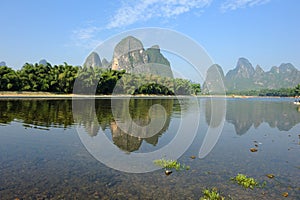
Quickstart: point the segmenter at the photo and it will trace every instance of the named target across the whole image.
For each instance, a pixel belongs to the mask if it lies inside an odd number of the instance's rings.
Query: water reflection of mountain
[[[178,100],[168,99],[130,99],[129,105],[125,103],[126,98],[118,100],[117,109],[118,111],[117,116],[113,117],[110,99],[86,100],[75,100],[72,106],[72,100],[52,100],[32,99],[28,100],[21,99],[17,100],[0,100],[0,124],[8,124],[14,121],[21,121],[25,127],[42,128],[40,129],[52,127],[65,128],[71,127],[74,123],[74,121],[85,128],[86,132],[91,136],[96,136],[101,128],[103,131],[110,130],[113,142],[121,149],[125,151],[133,151],[138,150],[142,142],[144,141],[155,146],[158,142],[159,137],[168,129],[170,123],[171,115],[174,109],[176,113],[180,112],[180,108]],[[116,121],[122,121],[125,113],[129,106],[130,115],[135,123],[141,126],[145,126],[151,122],[151,119],[148,112],[150,107],[155,104],[163,106],[166,112],[166,121],[163,126],[157,134],[146,137],[147,133],[153,131],[150,126],[146,131],[140,133],[142,137],[136,137],[129,134],[122,130],[117,126]],[[77,111],[75,111],[71,108],[76,104]],[[161,113],[154,113],[154,119]]]
[[[260,126],[264,122],[268,123],[271,128],[277,128],[281,131],[288,131],[297,124],[300,123],[300,115],[294,105],[287,102],[274,101],[248,100],[229,100],[227,103],[227,107],[226,120],[234,125],[237,134],[242,135],[246,133],[250,129],[252,125],[256,128]]]
[[[81,112],[75,112],[74,116],[77,122],[81,125],[85,127],[87,133],[91,136],[96,136],[101,128],[104,131],[110,129],[111,134],[113,143],[123,150],[129,152],[135,151],[139,149],[143,141],[144,141],[155,146],[158,142],[159,137],[168,129],[170,122],[173,106],[175,100],[171,99],[118,99],[116,105],[117,115],[115,116],[113,115],[111,105],[111,100],[109,99],[102,100],[95,100],[97,101],[89,100],[76,100],[75,104],[76,109]],[[148,128],[146,133],[141,132],[141,137],[137,137],[130,134],[123,130],[117,125],[117,121],[122,121],[126,115],[126,112],[129,110],[130,115],[134,122],[135,123],[141,126],[145,126],[149,124],[151,120],[148,112],[151,106],[157,104],[158,104],[164,107],[166,111],[166,121],[163,127],[159,132],[154,135],[150,137],[144,137],[147,132],[152,132],[151,127]],[[127,131],[131,129],[131,127],[127,127]]]
[[[206,123],[210,125],[211,127],[215,128],[219,126],[224,118],[224,117],[226,110],[226,104],[224,101],[224,99],[210,99],[205,101],[205,115]]]
[[[13,121],[16,120],[22,121],[24,124],[37,126],[48,127],[61,127],[66,128],[73,124],[72,107],[71,101],[67,100],[53,100],[49,101],[41,100],[0,100],[0,123],[4,124],[8,124]]]

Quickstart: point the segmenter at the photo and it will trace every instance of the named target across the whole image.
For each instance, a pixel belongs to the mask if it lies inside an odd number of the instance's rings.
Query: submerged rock
[[[171,174],[173,172],[170,170],[165,170],[165,173],[167,176]]]
[[[271,179],[275,177],[275,175],[273,174],[267,174],[266,176]]]
[[[288,197],[288,192],[283,192],[282,195],[284,197]]]
[[[250,151],[253,152],[257,152],[259,150],[256,148],[250,148]]]

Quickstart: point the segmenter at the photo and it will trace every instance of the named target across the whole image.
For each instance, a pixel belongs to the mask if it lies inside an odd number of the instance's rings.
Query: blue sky
[[[34,63],[43,58],[53,64],[60,64],[64,62],[74,65],[81,65],[89,53],[100,43],[114,35],[131,29],[147,27],[156,27],[172,29],[186,35],[204,47],[215,63],[221,64],[225,72],[235,67],[238,57],[247,57],[254,66],[260,64],[263,69],[268,70],[273,66],[278,66],[282,63],[290,62],[300,70],[300,1],[296,0],[165,0],[133,0],[123,1],[89,0],[83,1],[61,0],[25,0],[1,0],[0,6],[1,10],[0,17],[1,36],[0,61],[5,61],[8,66],[18,69],[26,62]]]

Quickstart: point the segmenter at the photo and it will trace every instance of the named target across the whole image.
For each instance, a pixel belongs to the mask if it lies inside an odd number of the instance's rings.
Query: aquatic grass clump
[[[190,167],[180,163],[176,160],[167,160],[163,158],[161,159],[155,160],[153,161],[155,165],[159,166],[165,169],[175,169],[177,171],[185,169],[185,170],[189,170],[190,168]]]
[[[203,194],[204,196],[199,199],[201,200],[225,200],[225,198],[219,194],[219,193],[216,188],[211,188],[213,189],[205,189],[203,190]]]
[[[244,187],[244,188],[248,188],[253,189],[254,187],[258,187],[259,185],[259,184],[255,179],[251,177],[247,177],[247,176],[243,174],[239,174],[235,177],[230,179],[236,182],[240,185]]]

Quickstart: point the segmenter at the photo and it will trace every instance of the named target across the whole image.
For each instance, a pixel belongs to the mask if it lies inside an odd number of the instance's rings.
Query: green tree
[[[78,85],[77,92],[84,94],[95,94],[98,82],[100,81],[102,71],[100,69],[91,67],[80,67],[78,71],[77,82],[78,80]],[[91,90],[95,89],[94,90],[94,91]]]
[[[192,94],[196,95],[201,93],[201,85],[196,83],[191,83],[192,93]]]
[[[24,91],[31,91],[33,86],[32,85],[31,81],[33,76],[34,76],[33,73],[33,65],[29,64],[30,63],[25,63],[21,70],[17,72],[20,78],[21,84],[21,90]]]
[[[135,90],[134,94],[148,94],[165,95],[173,95],[175,94],[171,91],[165,86],[155,83],[149,83],[151,84],[147,84],[143,85],[137,89]]]
[[[174,91],[176,95],[190,95],[191,93],[191,85],[189,80],[181,79],[177,78],[175,79],[174,80]]]
[[[298,84],[294,89],[294,95],[296,96],[300,96],[300,84]]]
[[[0,90],[3,91],[14,91],[19,90],[20,84],[19,78],[15,71],[12,69],[6,66],[0,66]]]
[[[32,64],[26,63],[18,73],[19,76],[21,81],[21,90],[26,91],[48,91],[49,86],[49,82],[48,77],[50,70],[51,66],[47,65],[45,66],[41,64]]]
[[[60,72],[57,78],[58,86],[61,92],[66,93],[72,93],[73,89],[73,87],[76,77],[77,79],[78,67],[74,67],[65,63],[63,64],[65,65],[60,65],[59,68],[60,68]]]
[[[101,75],[100,82],[98,83],[97,92],[97,93],[102,94],[112,94],[118,80],[125,74],[125,70],[118,71],[109,69],[109,70],[104,71]]]

